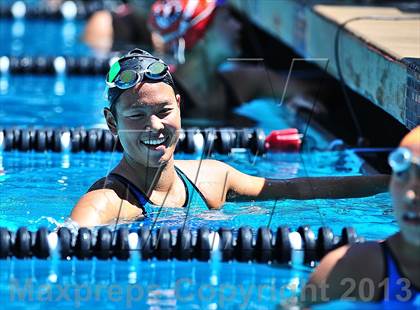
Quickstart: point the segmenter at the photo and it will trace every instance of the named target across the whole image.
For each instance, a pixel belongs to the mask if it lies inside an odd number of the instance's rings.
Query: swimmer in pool
[[[89,18],[84,29],[83,38],[84,42],[94,49],[100,55],[106,55],[112,50],[128,49],[129,47],[140,46],[148,49],[153,46],[155,50],[160,50],[159,37],[151,33],[147,25],[147,18],[149,7],[145,2],[138,2],[136,3],[124,1],[125,2],[117,6],[112,10],[101,10],[97,11],[93,14]]]
[[[306,178],[271,180],[245,174],[220,161],[212,160],[174,160],[174,153],[181,124],[180,110],[182,100],[175,87],[167,65],[163,61],[140,49],[134,49],[113,64],[107,76],[109,108],[103,110],[110,131],[119,138],[124,151],[122,159],[108,176],[97,181],[79,201],[71,213],[71,218],[83,226],[91,226],[113,223],[117,220],[135,220],[143,217],[148,204],[180,207],[220,209],[226,200],[250,200],[336,198],[367,196],[386,191],[389,177],[385,175],[344,177]]]
[[[308,304],[318,303],[347,298],[352,300],[404,302],[404,307],[411,308],[420,307],[420,149],[420,125],[409,133],[401,142],[400,146],[389,156],[389,163],[393,170],[390,189],[395,216],[400,229],[397,233],[380,242],[369,242],[341,247],[331,252],[325,257],[312,275],[301,296],[303,303]]]
[[[243,23],[241,15],[223,0],[161,0],[154,2],[150,9],[147,3],[131,2],[120,5],[112,11],[105,10],[97,11],[89,18],[84,31],[84,41],[96,50],[98,55],[106,55],[112,50],[126,50],[133,46],[145,48],[153,47],[154,51],[170,59],[172,73],[175,83],[183,98],[183,109],[182,114],[184,122],[191,126],[202,126],[203,123],[212,126],[254,126],[258,120],[242,115],[234,110],[245,103],[258,98],[281,98],[287,77],[287,73],[281,74],[266,68],[263,62],[226,61],[241,56],[241,43]],[[287,83],[286,100],[292,97],[304,97],[313,92],[318,93],[318,83],[293,76]],[[322,106],[319,101],[314,108],[316,113],[321,112]],[[147,26],[147,14],[150,10],[148,28]]]
[[[235,111],[241,105],[257,98],[281,98],[287,79],[287,73],[281,74],[268,69],[262,61],[241,61],[237,58],[241,56],[241,42],[243,24],[240,19],[240,14],[224,0],[157,0],[152,6],[149,19],[150,28],[155,37],[160,37],[167,54],[173,55],[176,61],[172,71],[177,87],[183,97],[183,106],[188,108],[182,111],[185,122],[196,126],[197,119],[205,120],[224,125],[252,124],[253,119],[246,119]],[[286,99],[298,94],[302,95],[318,91],[318,85],[311,80],[310,84],[303,78],[298,79],[294,77],[288,81],[285,95]]]

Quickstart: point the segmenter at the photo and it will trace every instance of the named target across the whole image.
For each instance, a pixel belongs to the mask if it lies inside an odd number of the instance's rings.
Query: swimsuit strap
[[[384,294],[384,298],[387,298],[391,301],[396,301],[400,302],[403,301],[407,302],[416,301],[416,303],[420,301],[420,292],[409,282],[408,278],[404,276],[399,265],[392,252],[387,241],[385,241],[380,243],[383,252],[386,267],[385,278],[388,278],[388,285],[384,287],[387,291]]]
[[[184,184],[186,190],[187,196],[187,198],[183,207],[187,206],[191,207],[191,204],[195,209],[195,207],[199,207],[208,209],[209,208],[205,198],[201,192],[196,186],[179,168],[175,167],[175,169],[177,173],[181,178]]]
[[[149,205],[153,203],[148,199],[148,198],[139,188],[126,178],[118,174],[113,173],[109,173],[108,177],[112,177],[116,179],[127,186],[128,190],[132,192],[136,198],[143,208],[144,209]]]
[[[177,174],[183,182],[186,193],[186,198],[183,207],[191,206],[191,204],[195,207],[201,207],[208,208],[207,202],[202,194],[199,190],[193,183],[179,168],[175,167]],[[153,204],[147,196],[135,185],[131,181],[124,177],[118,174],[110,173],[108,177],[112,177],[116,179],[127,186],[128,190],[132,192],[138,201],[143,207],[144,210],[149,206]]]

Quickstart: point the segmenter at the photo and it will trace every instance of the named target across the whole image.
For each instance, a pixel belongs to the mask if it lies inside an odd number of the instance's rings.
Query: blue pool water
[[[89,309],[99,306],[103,309],[143,309],[147,307],[153,309],[216,309],[220,308],[237,309],[262,309],[292,300],[300,286],[307,277],[307,271],[279,268],[253,264],[241,264],[237,263],[221,264],[215,261],[210,263],[188,262],[145,262],[131,261],[122,263],[117,261],[110,262],[92,261],[53,262],[33,261],[24,265],[8,261],[1,265],[0,270],[1,283],[10,283],[10,290],[0,284],[0,300],[12,300],[10,309],[40,309],[72,308]],[[31,284],[36,278],[36,283]]]
[[[12,75],[10,76],[0,76],[0,118],[2,121],[2,126],[53,126],[57,127],[62,125],[74,127],[80,126],[91,127],[99,127],[105,124],[102,110],[106,103],[104,96],[104,77],[76,76],[61,77],[47,76],[21,75]]]
[[[77,201],[86,191],[94,181],[107,174],[108,169],[120,158],[121,154],[106,154],[102,153],[92,154],[24,154],[16,152],[7,152],[0,157],[4,171],[0,178],[0,189],[2,193],[0,204],[0,225],[14,230],[21,226],[28,226],[33,229],[45,224],[52,229],[64,221]],[[383,238],[396,230],[396,226],[392,214],[389,193],[385,193],[374,196],[354,199],[326,199],[302,201],[288,200],[255,202],[227,203],[222,210],[190,210],[188,224],[192,229],[204,225],[216,229],[223,226],[236,228],[246,225],[256,228],[269,225],[273,229],[280,225],[288,225],[294,229],[303,224],[311,225],[314,229],[323,225],[329,225],[338,235],[342,226],[354,226],[361,236],[371,239]],[[350,151],[343,152],[327,152],[299,155],[293,154],[271,155],[261,158],[241,154],[215,158],[220,159],[240,170],[249,174],[275,178],[286,178],[303,176],[352,175],[360,175],[361,160]],[[175,227],[181,226],[185,217],[185,210],[168,208],[161,211],[158,207],[148,210],[150,217],[144,221],[132,225],[151,225],[158,213],[157,226],[165,224]],[[191,155],[177,155],[177,159],[195,158]]]
[[[81,55],[85,56],[92,55],[92,51],[82,40],[82,36],[85,22],[77,20],[73,21],[65,21],[43,20],[38,19],[32,20],[18,20],[6,19],[0,21],[0,50],[0,55],[19,56],[55,56],[60,55],[71,56]]]
[[[212,309],[222,308],[259,309],[273,308],[277,305],[292,302],[309,275],[309,269],[299,266],[292,268],[240,263],[220,263],[216,259],[210,263],[188,262],[143,262],[133,257],[129,262],[112,261],[104,262],[95,260],[86,262],[74,260],[70,262],[53,259],[47,262],[36,260],[27,261],[11,260],[0,263],[0,299],[12,301],[6,308],[47,309],[59,306],[86,309],[98,306],[110,309],[149,307],[163,308]],[[74,204],[94,180],[104,175],[120,155],[102,154],[46,154],[8,152],[2,154],[1,161],[4,172],[0,179],[0,190],[2,197],[0,204],[0,226],[14,230],[21,225],[34,229],[42,225],[53,229],[66,218]],[[305,223],[315,229],[322,225],[329,225],[337,235],[343,226],[351,225],[362,235],[368,238],[382,238],[396,230],[390,206],[389,193],[357,199],[296,201],[290,200],[259,202],[229,203],[220,211],[196,210],[190,213],[187,225],[193,229],[206,224],[213,229],[223,226],[235,228],[246,225],[256,228],[269,225],[273,229],[280,225],[287,225],[294,229]],[[298,155],[294,154],[270,155],[264,158],[254,158],[245,154],[217,157],[250,174],[279,178],[285,177],[335,175],[358,175],[362,164],[361,160],[350,151]],[[181,226],[185,215],[184,211],[165,209],[160,215],[155,227],[166,224],[174,228]],[[150,218],[130,226],[151,225],[158,212],[158,207],[148,210]],[[191,155],[177,155],[182,159],[194,157]]]
[[[0,262],[0,298],[3,309],[43,309],[70,308],[91,309],[96,306],[105,309],[137,308],[166,309],[178,308],[187,309],[269,309],[291,302],[308,276],[310,269],[300,266],[292,267],[238,263],[220,263],[216,255],[210,263],[184,262],[140,261],[135,255],[129,262],[111,261],[60,261],[55,257],[48,261],[32,260],[25,261],[13,259]],[[0,156],[0,226],[15,230],[22,225],[34,230],[44,225],[53,230],[65,221],[75,203],[94,181],[105,175],[122,154],[97,153],[91,154],[69,154],[2,152]],[[205,225],[211,228],[250,226],[255,229],[264,225],[274,229],[281,225],[287,225],[293,229],[303,224],[310,225],[314,230],[327,224],[338,235],[343,226],[353,226],[359,234],[368,239],[380,239],[396,231],[397,227],[393,217],[389,193],[355,199],[295,201],[287,200],[256,202],[226,203],[223,209],[217,211],[201,210],[190,210],[186,223],[192,229]],[[50,76],[12,75],[0,77],[0,127],[21,126],[68,126],[103,127],[103,77],[81,76],[54,77]],[[315,152],[299,154],[268,154],[262,158],[243,153],[212,157],[224,161],[245,173],[273,178],[289,178],[302,176],[357,175],[362,174],[364,162],[351,151],[336,152]],[[16,21],[0,19],[0,55],[92,55],[92,51],[80,41],[84,22],[29,20]],[[290,120],[276,104],[267,100],[257,100],[238,109],[242,115],[257,115],[261,126],[267,131],[292,126]],[[142,221],[127,225],[133,227],[155,224],[156,228],[165,224],[174,229],[184,224],[185,210],[162,209],[156,206],[148,210],[149,217]],[[314,138],[319,148],[325,148],[329,140],[311,126],[306,133]],[[196,159],[199,155],[178,155],[178,159]],[[354,305],[341,303],[337,306],[344,309],[354,309]],[[337,308],[336,304],[322,307]]]

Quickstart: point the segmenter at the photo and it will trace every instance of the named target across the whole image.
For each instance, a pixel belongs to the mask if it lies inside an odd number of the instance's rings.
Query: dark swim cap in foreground
[[[134,86],[143,81],[147,81],[151,82],[158,81],[163,82],[171,86],[177,94],[173,80],[169,72],[168,65],[160,59],[141,49],[134,49],[117,60],[111,67],[106,77],[107,91],[107,98],[111,106],[115,103],[121,94],[126,90]]]

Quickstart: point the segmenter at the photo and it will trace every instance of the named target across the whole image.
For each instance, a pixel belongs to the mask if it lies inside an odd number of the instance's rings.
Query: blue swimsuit
[[[115,191],[120,198],[126,200],[142,209],[144,213],[149,206],[154,205],[144,193],[136,186],[126,178],[118,174],[111,173],[106,178],[102,178],[94,183],[89,189],[88,192],[95,190],[107,188]],[[179,168],[175,167],[176,172],[183,182],[186,192],[186,198],[183,207],[187,207],[187,206],[195,208],[199,207],[208,209],[208,205],[204,197],[197,187],[193,183]]]
[[[385,262],[386,269],[385,278],[388,278],[389,281],[387,287],[386,286],[387,291],[384,291],[384,298],[385,304],[388,300],[392,303],[403,303],[407,306],[412,306],[420,308],[420,290],[412,285],[407,278],[403,276],[397,263],[386,241],[380,244],[383,251]]]

